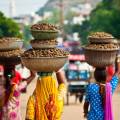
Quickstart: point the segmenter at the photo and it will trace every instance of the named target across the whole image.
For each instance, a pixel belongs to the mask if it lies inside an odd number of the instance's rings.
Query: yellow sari
[[[65,86],[64,84],[60,84],[58,88],[57,87],[56,81],[53,77],[52,75],[47,75],[49,76],[41,76],[41,78],[38,78],[36,88],[34,91],[33,95],[31,96],[30,97],[28,101],[26,115],[26,119],[31,120],[60,120],[61,115],[63,108],[63,98],[65,90]]]

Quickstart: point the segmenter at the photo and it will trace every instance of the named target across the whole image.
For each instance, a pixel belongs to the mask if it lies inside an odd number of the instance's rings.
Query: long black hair
[[[5,83],[6,95],[5,93],[6,98],[5,96],[5,100],[4,104],[7,104],[11,91],[12,86],[11,85],[11,77],[12,79],[14,75],[13,72],[15,69],[15,68],[16,67],[12,66],[7,67],[9,66],[4,66],[4,77],[6,82]]]
[[[105,83],[107,77],[106,68],[96,68],[94,74],[95,80],[100,83]]]
[[[11,84],[9,83],[12,81],[10,81],[13,76],[14,76],[13,71],[14,71],[14,67],[13,66],[11,67],[6,67],[5,65],[4,70],[4,76],[6,81],[5,84],[5,88],[6,90],[10,88]]]
[[[106,82],[107,75],[106,70],[106,68],[96,68],[94,74],[94,75],[96,82],[98,82],[99,87],[100,86],[99,92],[102,97],[102,104],[104,108],[105,96],[105,85],[104,85],[100,84],[103,83],[105,84]]]

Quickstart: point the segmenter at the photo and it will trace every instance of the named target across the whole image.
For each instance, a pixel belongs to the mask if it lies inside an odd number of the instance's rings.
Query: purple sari
[[[106,90],[105,104],[105,116],[104,120],[114,120],[113,117],[112,104],[112,94],[111,90],[112,92],[110,83],[106,83],[106,87],[105,90],[106,88],[105,92]]]

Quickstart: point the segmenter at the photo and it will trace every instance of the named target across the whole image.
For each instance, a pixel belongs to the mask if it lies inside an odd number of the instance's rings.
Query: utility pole
[[[15,0],[10,0],[9,7],[9,14],[11,18],[15,16],[16,12]]]
[[[60,23],[61,31],[61,35],[63,38],[63,40],[65,36],[64,27],[64,5],[63,0],[59,0],[59,4],[60,12]]]
[[[64,7],[63,0],[60,0],[60,6],[59,4],[60,8],[60,24],[62,28],[64,24],[64,11],[63,13]]]

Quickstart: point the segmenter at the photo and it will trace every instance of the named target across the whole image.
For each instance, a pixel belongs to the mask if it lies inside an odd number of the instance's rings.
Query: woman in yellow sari
[[[26,120],[61,120],[61,115],[63,108],[63,101],[66,89],[64,81],[65,80],[63,72],[60,71],[56,73],[57,81],[56,80],[54,76],[52,74],[54,73],[38,73],[40,77],[38,78],[36,87],[34,91],[32,97],[31,95],[28,101],[26,115]],[[58,80],[58,84],[57,86],[57,82]]]

